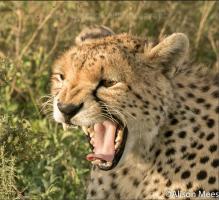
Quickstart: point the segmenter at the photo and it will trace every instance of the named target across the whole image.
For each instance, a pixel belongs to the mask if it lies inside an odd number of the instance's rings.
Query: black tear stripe
[[[96,101],[98,102],[102,101],[98,96],[97,98],[97,93],[98,89],[102,86],[103,72],[103,66],[101,66],[100,73],[100,80],[93,92],[93,95]]]
[[[101,79],[100,80],[104,79],[103,78],[104,71],[104,67],[101,65],[101,71],[100,69]]]
[[[100,99],[97,95],[97,92],[99,88],[100,88],[102,83],[101,82],[100,80],[98,84],[96,87],[93,91],[92,93],[94,98],[95,98],[96,101],[100,103],[100,102],[104,102],[104,101]]]
[[[97,92],[100,87],[101,87],[103,82],[102,81],[101,79],[98,84],[92,93],[94,98],[97,103],[99,103],[99,105],[103,105],[105,103],[106,105],[106,102],[102,100],[102,99],[97,96]],[[106,110],[101,107],[100,108],[102,113],[109,114]]]

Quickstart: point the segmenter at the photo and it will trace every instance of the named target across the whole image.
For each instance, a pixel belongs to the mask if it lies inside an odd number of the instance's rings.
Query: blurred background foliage
[[[24,199],[49,200],[81,200],[85,199],[86,184],[89,176],[89,165],[85,159],[88,148],[84,134],[77,130],[63,131],[61,126],[52,121],[51,108],[51,101],[46,104],[47,112],[42,112],[42,102],[49,101],[51,65],[60,54],[74,44],[74,39],[83,27],[93,25],[105,25],[111,28],[117,33],[126,32],[153,40],[175,32],[184,32],[189,36],[191,47],[190,57],[193,61],[204,64],[210,67],[219,63],[219,27],[218,23],[219,15],[219,2],[211,1],[191,1],[181,2],[177,1],[145,2],[92,2],[27,2],[12,2],[0,2],[0,134],[0,200]]]

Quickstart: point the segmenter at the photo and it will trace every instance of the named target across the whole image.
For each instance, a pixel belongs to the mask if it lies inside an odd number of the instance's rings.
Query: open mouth
[[[87,127],[83,126],[82,128],[88,138],[92,152],[87,155],[86,157],[88,161],[91,161],[91,163],[97,166],[102,170],[110,170],[114,168],[119,162],[123,153],[125,146],[128,132],[127,127],[125,127],[119,124],[117,124],[109,120],[107,120],[100,123],[95,123],[94,125]]]

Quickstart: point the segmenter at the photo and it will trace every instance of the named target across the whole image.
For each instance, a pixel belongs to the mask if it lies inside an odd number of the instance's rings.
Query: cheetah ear
[[[162,67],[162,71],[169,76],[173,76],[176,71],[181,64],[187,59],[189,47],[189,41],[186,35],[182,33],[174,33],[164,39],[154,47],[150,47],[150,45],[146,46],[144,50],[144,52],[146,56],[149,63],[154,64],[159,67]]]
[[[76,38],[75,41],[76,45],[81,45],[81,44],[86,42],[86,43],[91,41],[97,39],[109,36],[114,34],[114,32],[109,28],[105,26],[96,26],[92,27],[83,29],[80,33]]]

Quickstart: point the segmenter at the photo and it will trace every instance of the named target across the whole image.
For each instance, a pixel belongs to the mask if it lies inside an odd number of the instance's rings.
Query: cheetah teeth
[[[103,167],[108,167],[112,166],[112,162],[101,162],[99,165]]]
[[[94,130],[93,132],[90,132],[90,137],[93,138],[95,134]]]
[[[110,167],[112,164],[113,163],[108,161],[106,162],[99,159],[97,159],[91,162],[93,165],[98,165],[104,167]]]
[[[88,130],[86,126],[82,126],[82,129],[86,135],[90,135],[89,134]]]
[[[91,162],[93,165],[97,165],[101,164],[101,160],[97,159]]]
[[[63,123],[62,124],[64,132],[65,131],[69,128],[67,124]]]
[[[92,139],[94,138],[95,132],[93,126],[88,127],[84,126],[82,126],[82,130],[83,130],[85,134],[91,138],[90,142],[93,146],[94,145],[94,141]],[[120,146],[122,142],[123,136],[123,131],[124,130],[120,129],[117,131],[117,135],[115,140],[115,144],[114,147],[115,145],[115,150],[117,150]]]
[[[115,149],[118,149],[121,144],[123,137],[123,131],[120,129],[119,128],[116,139],[115,140]]]
[[[84,126],[82,126],[82,129],[86,135],[90,136],[92,138],[94,135],[95,134],[94,129],[92,126],[88,127]]]
[[[78,129],[79,127],[80,126],[65,124],[67,123],[62,123],[63,129],[65,131],[71,128],[74,129]]]

